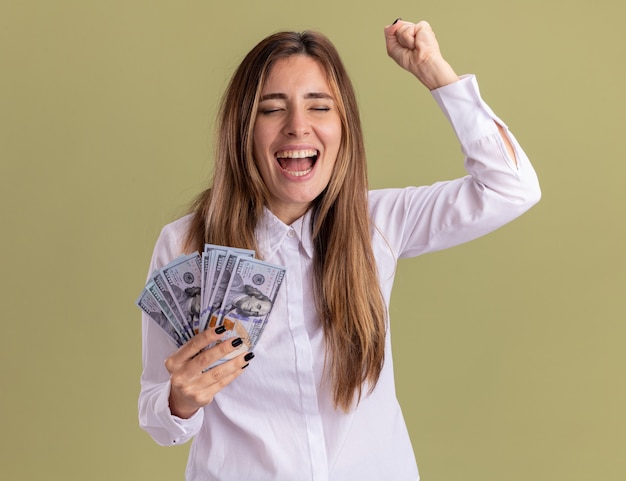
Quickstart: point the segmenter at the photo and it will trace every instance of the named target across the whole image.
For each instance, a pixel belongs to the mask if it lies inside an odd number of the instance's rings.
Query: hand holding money
[[[185,419],[190,417],[199,409],[211,402],[216,394],[240,375],[254,355],[250,352],[240,355],[209,370],[205,367],[215,364],[219,360],[231,356],[241,344],[241,339],[236,338],[229,342],[220,342],[227,330],[222,327],[202,331],[181,347],[172,355],[166,359],[165,366],[170,374],[171,386],[169,400],[169,405],[171,413],[176,416]]]
[[[207,244],[202,254],[182,255],[152,274],[136,303],[143,311],[163,329],[178,347],[191,343],[190,349],[196,354],[202,350],[228,340],[240,340],[233,350],[228,350],[222,357],[215,359],[209,356],[211,362],[203,367],[210,368],[248,351],[256,345],[265,327],[286,272],[285,268],[255,259],[253,250],[235,249]],[[207,331],[213,332],[218,327],[223,328],[223,337],[198,347],[198,335]],[[207,356],[196,356],[203,360]],[[200,337],[206,339],[206,334]]]

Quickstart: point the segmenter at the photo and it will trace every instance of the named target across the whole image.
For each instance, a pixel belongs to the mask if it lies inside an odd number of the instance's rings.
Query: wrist
[[[420,66],[413,74],[431,91],[460,80],[460,78],[453,69],[444,59],[439,59],[441,60],[429,62]]]
[[[183,401],[177,401],[175,396],[173,392],[170,392],[169,401],[169,408],[172,415],[177,417],[181,419],[189,419],[198,411],[198,407],[186,406],[187,403]]]

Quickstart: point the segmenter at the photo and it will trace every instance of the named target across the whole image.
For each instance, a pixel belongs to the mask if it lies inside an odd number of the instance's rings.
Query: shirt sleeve
[[[370,208],[375,226],[385,237],[385,242],[393,248],[397,257],[410,257],[451,247],[474,239],[493,231],[521,215],[539,201],[541,194],[537,176],[527,156],[504,122],[498,118],[482,99],[474,75],[469,75],[454,83],[432,91],[432,95],[449,121],[460,143],[465,159],[465,168],[468,175],[458,179],[436,183],[430,186],[389,189],[373,192],[370,196]],[[514,149],[517,163],[509,155],[496,125],[502,126]]]
[[[159,325],[142,312],[142,363],[141,388],[138,402],[140,427],[146,431],[159,445],[173,445],[185,443],[199,431],[203,420],[203,410],[199,410],[195,415],[188,419],[182,419],[172,415],[169,406],[169,399],[170,387],[169,374],[164,365],[164,360],[177,349],[176,345]],[[183,219],[164,227],[156,243],[149,269],[149,274],[162,267],[179,255],[182,251],[181,239],[187,219]]]

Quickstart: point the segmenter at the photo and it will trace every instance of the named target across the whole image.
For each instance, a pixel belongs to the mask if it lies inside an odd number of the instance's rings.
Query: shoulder
[[[166,225],[162,228],[161,235],[162,236],[184,237],[187,233],[192,219],[194,214],[188,214]]]
[[[368,193],[368,200],[369,208],[370,212],[384,206],[386,202],[392,201],[402,195],[402,188],[387,188],[385,189],[370,190]]]
[[[373,190],[368,192],[368,211],[371,222],[375,232],[386,237],[402,227],[406,222],[407,200],[410,190],[416,188],[385,188],[387,189]]]
[[[189,214],[164,226],[161,231],[156,243],[153,254],[153,262],[152,269],[159,268],[166,264],[183,253],[183,247],[193,215]]]
[[[368,208],[370,216],[374,219],[381,216],[383,219],[393,212],[397,213],[405,211],[406,207],[417,200],[426,193],[427,188],[425,186],[417,187],[409,186],[409,187],[372,190],[368,192]]]

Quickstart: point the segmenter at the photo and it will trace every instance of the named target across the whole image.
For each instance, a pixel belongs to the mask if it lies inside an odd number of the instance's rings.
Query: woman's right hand
[[[241,343],[239,338],[219,343],[209,349],[203,350],[207,346],[220,339],[225,331],[223,327],[200,332],[165,360],[165,366],[170,374],[171,389],[169,399],[169,406],[172,414],[184,419],[191,417],[197,410],[211,403],[215,395],[241,374],[254,354],[250,352],[242,354],[217,366],[207,370],[206,368],[236,350]]]

